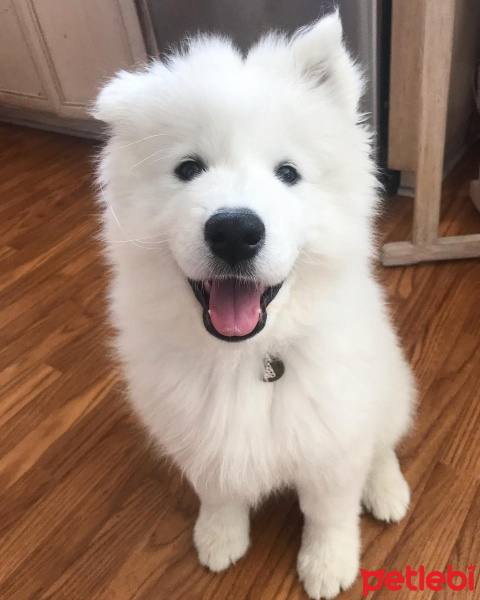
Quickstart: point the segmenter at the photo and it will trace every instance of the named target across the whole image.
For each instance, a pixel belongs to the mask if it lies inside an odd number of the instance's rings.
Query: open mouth
[[[197,299],[203,307],[203,320],[205,327],[210,334],[224,341],[237,342],[245,340],[254,336],[264,328],[267,318],[267,306],[275,297],[282,286],[283,282],[274,286],[262,287],[256,283],[238,278],[230,278],[226,279],[213,279],[205,281],[188,280]]]

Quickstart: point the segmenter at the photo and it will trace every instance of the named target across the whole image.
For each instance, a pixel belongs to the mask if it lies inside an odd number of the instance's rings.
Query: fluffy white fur
[[[311,598],[331,598],[354,582],[359,566],[359,515],[361,502],[380,519],[396,521],[405,516],[410,494],[393,449],[408,428],[415,394],[411,372],[403,357],[385,307],[383,295],[371,273],[372,221],[378,199],[368,133],[356,110],[362,89],[361,75],[343,47],[340,18],[334,13],[288,39],[278,34],[266,36],[243,57],[226,38],[204,36],[189,40],[179,52],[136,73],[121,72],[100,92],[95,114],[110,125],[111,135],[100,164],[105,242],[113,273],[110,296],[113,321],[118,330],[116,346],[124,366],[132,405],[155,440],[185,473],[200,497],[201,506],[193,537],[201,563],[218,572],[244,555],[249,545],[249,509],[271,492],[287,486],[295,486],[305,518],[303,541],[298,560],[298,574]],[[209,216],[221,207],[252,207],[266,224],[266,242],[256,262],[256,279],[267,286],[286,281],[269,308],[266,328],[244,343],[226,343],[208,334],[202,322],[201,309],[186,279],[206,280],[213,276],[202,229]],[[195,153],[203,158],[209,169],[190,183],[179,181],[172,173],[182,158]],[[266,351],[281,355],[286,373],[276,384],[261,381],[262,362]],[[274,175],[275,165],[284,160],[294,160],[302,179],[294,186],[287,186]]]

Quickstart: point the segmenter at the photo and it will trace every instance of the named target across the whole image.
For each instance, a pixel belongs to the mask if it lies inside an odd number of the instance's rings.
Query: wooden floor
[[[146,440],[123,402],[123,384],[105,349],[105,272],[94,235],[97,228],[92,186],[92,154],[97,150],[93,142],[0,124],[0,600],[299,600],[305,597],[294,573],[302,519],[293,495],[271,500],[254,516],[251,551],[225,575],[211,575],[197,564],[190,536],[198,506],[194,494],[177,473],[148,450]],[[392,313],[418,378],[421,400],[415,430],[401,451],[403,469],[413,490],[412,510],[401,524],[389,526],[362,517],[363,568],[405,571],[406,564],[444,571],[447,564],[465,572],[473,561],[480,576],[480,261],[463,261],[378,271],[389,293]],[[443,235],[480,231],[480,219],[467,196],[469,179],[478,173],[479,149],[468,155],[445,183]],[[382,236],[400,240],[406,232],[411,214],[410,200],[391,202],[381,225]],[[374,599],[480,598],[480,581],[475,592],[390,592],[384,588],[372,595]],[[362,596],[360,577],[342,599],[359,600]]]

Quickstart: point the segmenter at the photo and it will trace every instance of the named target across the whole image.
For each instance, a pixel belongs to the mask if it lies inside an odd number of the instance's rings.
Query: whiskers
[[[163,243],[171,241],[169,240],[161,240],[157,242],[142,242],[142,239],[149,239],[147,238],[135,238],[137,239],[119,240],[110,240],[112,244],[130,244],[128,243],[134,244],[132,243],[138,244],[138,243],[142,244],[146,244],[145,246],[141,246],[141,248],[145,248],[148,250],[155,250],[155,248],[149,248],[155,244],[165,244]],[[150,236],[153,237],[157,237],[155,236]]]
[[[130,143],[124,145],[119,147],[118,150],[120,150],[140,143],[146,140],[152,139],[154,138],[167,136],[170,134],[161,133],[157,133],[159,134],[154,134],[140,139]]]
[[[147,140],[162,137],[177,138],[175,139],[185,140],[185,138],[177,134],[169,133],[156,133],[158,134],[153,134],[142,138],[138,140],[128,143],[117,148],[119,150],[138,144]]]
[[[129,169],[130,171],[134,169],[139,166],[139,165],[144,163],[150,159],[155,156],[157,156],[163,151],[164,153],[157,158],[156,160],[148,164],[151,164],[172,154],[169,151],[165,152],[161,149],[160,149],[136,163]]]
[[[158,134],[153,134],[123,145],[116,148],[117,151],[134,146],[143,142],[161,137],[173,138],[181,141],[185,141],[186,139],[176,134],[170,133],[156,133]],[[173,148],[170,147],[166,148],[161,148],[157,150],[148,156],[142,159],[129,168],[129,172],[140,165],[146,162],[153,157],[158,156],[156,160],[160,160],[161,158],[165,158],[172,155]]]
[[[170,239],[164,239],[158,240],[157,238],[166,236],[161,233],[155,235],[138,238],[131,238],[125,231],[116,215],[112,205],[108,200],[102,186],[100,186],[101,193],[113,216],[118,227],[125,239],[123,240],[111,240],[111,243],[129,243],[139,248],[147,250],[161,250],[160,246],[170,241]],[[155,241],[145,241],[147,240],[157,240]]]
[[[321,260],[314,260],[304,249],[300,248],[298,248],[298,252],[307,258],[306,259],[306,260],[299,257],[298,257],[296,262],[300,264],[312,265],[317,266],[322,266],[322,263],[323,264]]]

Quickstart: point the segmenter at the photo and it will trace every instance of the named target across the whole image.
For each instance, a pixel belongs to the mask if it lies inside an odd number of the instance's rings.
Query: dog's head
[[[256,44],[244,58],[227,40],[216,37],[200,37],[187,41],[182,50],[138,73],[122,72],[104,87],[99,97],[94,115],[108,123],[112,134],[102,163],[101,178],[111,192],[108,196],[123,232],[145,249],[145,260],[155,260],[154,248],[174,262],[203,307],[203,318],[206,329],[221,340],[240,341],[258,334],[265,325],[268,306],[286,280],[289,286],[300,269],[327,270],[353,260],[364,260],[370,251],[369,220],[376,192],[369,157],[369,136],[359,121],[357,109],[362,87],[361,76],[342,44],[342,30],[338,14],[332,14],[288,39],[280,35],[269,35]]]

